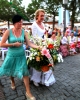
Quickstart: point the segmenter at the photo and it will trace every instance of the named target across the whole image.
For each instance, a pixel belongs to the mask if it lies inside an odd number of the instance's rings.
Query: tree
[[[34,18],[34,14],[37,9],[41,8],[46,9],[44,10],[48,13],[46,14],[50,14],[48,15],[51,16],[53,15],[53,27],[54,29],[55,17],[56,16],[58,16],[58,9],[61,5],[62,6],[64,7],[63,3],[63,0],[32,0],[32,3],[29,4],[27,10],[26,8],[27,14],[31,20],[32,19]],[[79,12],[80,8],[80,0],[68,0],[68,3],[65,7],[68,11],[69,9],[70,15],[70,19],[72,23],[71,22],[72,29],[74,27],[74,23],[80,11]]]
[[[13,17],[11,15],[16,12],[13,10],[12,12],[12,10],[8,2],[9,1],[3,0],[4,1],[0,0],[0,19],[4,20],[8,19],[7,20],[11,17]],[[9,15],[10,13],[10,17]],[[7,17],[7,15],[8,15],[8,16]]]
[[[26,8],[21,6],[22,0],[17,0],[20,2],[18,2],[15,0],[11,0],[10,4],[13,9],[16,9],[14,10],[18,13],[17,14],[21,15],[23,19],[29,21],[29,20],[26,13],[25,9]]]
[[[55,20],[55,16],[58,16],[58,8],[61,6],[62,0],[44,0],[45,2],[46,7],[45,5],[45,12],[46,10],[47,14],[53,15],[53,28],[54,30]]]
[[[58,16],[58,9],[60,5],[62,0],[57,1],[59,0],[32,0],[32,3],[29,4],[27,9],[26,10],[28,15],[30,19],[33,19],[34,18],[34,14],[37,9],[41,8],[45,10],[47,14],[49,14],[51,17],[53,14],[53,27],[54,29],[55,17],[57,14]],[[46,19],[47,19],[47,18],[46,17]]]
[[[25,21],[27,19],[28,21],[27,16],[25,10],[25,8],[21,6],[21,4],[22,0],[10,0],[10,2],[7,0],[0,0],[0,19],[6,21],[8,21],[8,29],[9,27],[9,21],[11,21],[12,17],[16,14],[18,14],[22,16]]]
[[[69,0],[68,5],[67,4],[66,9],[68,9],[70,12],[71,14],[70,17],[72,29],[74,27],[74,23],[76,20],[78,16],[80,4],[80,0]]]
[[[42,8],[41,6],[41,2],[43,1],[40,0],[32,0],[32,4],[31,2],[26,9],[27,15],[29,18],[30,19],[34,20],[32,19],[34,19],[34,14],[37,9]]]

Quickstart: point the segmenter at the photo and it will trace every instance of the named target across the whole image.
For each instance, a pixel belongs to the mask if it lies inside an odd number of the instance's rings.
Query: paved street
[[[65,58],[64,57],[64,62],[56,65],[55,67],[54,74],[56,79],[56,83],[49,87],[44,86],[40,85],[39,87],[35,87],[32,83],[32,82],[30,83],[31,89],[31,90],[33,94],[37,99],[38,100],[80,100],[80,54],[78,54],[74,56],[69,56]],[[1,91],[2,88],[2,92],[0,92],[0,94],[0,98],[2,94],[2,98],[0,100],[23,100],[27,100],[25,96],[25,88],[23,83],[22,80],[20,80],[16,78],[15,77],[16,86],[16,90],[13,91],[10,87],[10,81],[9,77],[3,76],[5,77],[0,77],[1,85],[0,83],[1,87],[0,85],[0,91]],[[2,62],[0,58],[0,66]],[[4,98],[5,96],[5,99]]]

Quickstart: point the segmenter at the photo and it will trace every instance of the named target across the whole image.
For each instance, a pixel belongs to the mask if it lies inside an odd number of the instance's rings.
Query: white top
[[[36,37],[37,36],[42,38],[43,34],[44,36],[45,30],[45,26],[44,29],[41,29],[35,21],[32,25],[32,35]],[[43,26],[45,25],[43,24],[42,22]]]
[[[76,37],[74,35],[73,37],[69,36],[69,44],[76,42]]]
[[[68,44],[68,40],[67,37],[64,36],[61,40],[61,43],[64,44]]]
[[[48,32],[49,35],[52,35],[52,29],[49,29]]]

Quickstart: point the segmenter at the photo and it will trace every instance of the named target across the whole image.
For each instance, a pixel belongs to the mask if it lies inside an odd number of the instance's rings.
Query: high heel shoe
[[[26,96],[27,100],[36,100],[36,98],[34,96],[30,97],[29,96],[26,92]]]
[[[16,86],[15,88],[15,84],[13,87],[12,83],[13,83],[11,80],[11,89],[14,90],[15,90]]]

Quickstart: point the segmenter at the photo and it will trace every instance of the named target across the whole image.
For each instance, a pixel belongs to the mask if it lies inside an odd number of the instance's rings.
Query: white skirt
[[[42,76],[42,84],[47,85],[45,86],[49,86],[55,83],[56,81],[52,70],[51,69],[48,71],[43,73]]]
[[[50,69],[49,71],[45,72],[40,72],[36,70],[33,68],[32,67],[32,71],[31,75],[30,80],[35,82],[40,83],[46,86],[49,86],[55,83],[56,81],[52,70]]]

